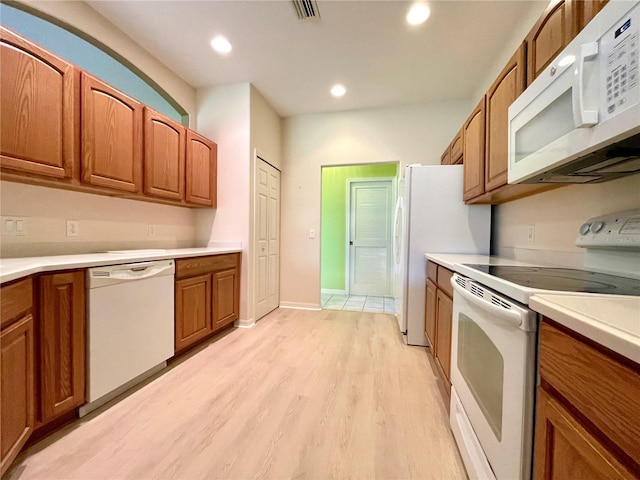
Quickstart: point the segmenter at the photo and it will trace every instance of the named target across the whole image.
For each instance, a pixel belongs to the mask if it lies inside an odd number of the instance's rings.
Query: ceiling
[[[87,3],[195,88],[250,81],[281,116],[435,101],[470,98],[494,65],[496,55],[513,36],[514,28],[533,13],[542,12],[547,1],[526,1],[442,0],[429,2],[431,17],[421,26],[411,26],[404,20],[411,2],[390,0],[382,1],[318,1],[320,20],[299,21],[292,1],[282,0],[170,1],[110,0],[106,1],[88,0]],[[210,46],[210,39],[219,34],[226,36],[234,47],[230,54],[221,57]],[[333,98],[329,93],[330,87],[337,82],[345,85],[347,92],[343,98]]]

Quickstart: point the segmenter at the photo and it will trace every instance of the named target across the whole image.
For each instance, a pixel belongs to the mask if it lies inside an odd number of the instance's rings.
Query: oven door
[[[535,313],[508,299],[504,298],[468,279],[455,274],[452,280],[454,296],[452,335],[451,381],[453,386],[451,415],[452,427],[454,422],[454,415],[463,415],[471,428],[466,429],[464,436],[473,438],[456,439],[462,451],[461,441],[466,444],[479,443],[496,478],[501,479],[529,479],[531,474],[531,462],[537,318]],[[458,399],[462,407],[453,406]],[[470,477],[476,476],[470,472]]]

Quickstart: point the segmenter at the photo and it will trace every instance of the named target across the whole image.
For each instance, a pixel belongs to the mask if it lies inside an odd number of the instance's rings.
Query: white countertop
[[[586,294],[560,295],[545,294],[531,296],[529,305],[534,310],[586,337],[640,364],[640,296],[625,296]]]
[[[31,257],[0,259],[0,284],[38,273],[79,268],[121,264],[144,261],[215,255],[220,254],[242,252],[241,248],[234,247],[230,248],[207,247],[203,248],[161,249],[121,251],[123,253],[99,253],[37,257]]]

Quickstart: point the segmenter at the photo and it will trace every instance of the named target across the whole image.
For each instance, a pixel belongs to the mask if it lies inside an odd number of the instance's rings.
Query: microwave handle
[[[577,63],[573,89],[573,109],[574,123],[576,128],[592,127],[598,123],[598,110],[585,110],[584,105],[584,65],[585,61],[598,55],[598,43],[595,42],[580,45],[580,56]]]

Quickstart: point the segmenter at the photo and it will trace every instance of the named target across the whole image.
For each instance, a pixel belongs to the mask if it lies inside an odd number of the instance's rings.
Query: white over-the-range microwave
[[[518,98],[509,108],[508,157],[508,183],[594,183],[640,172],[640,1],[612,0],[602,10]]]

